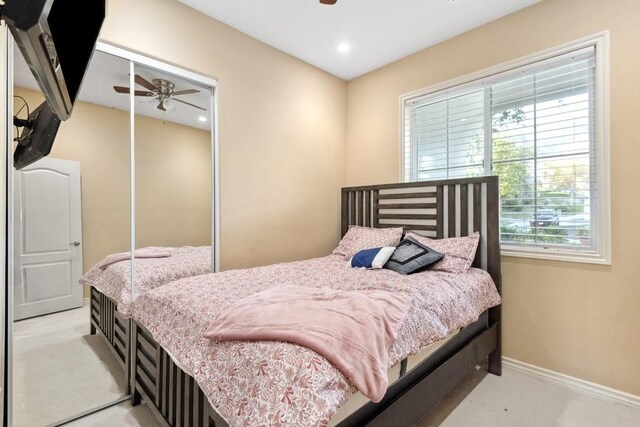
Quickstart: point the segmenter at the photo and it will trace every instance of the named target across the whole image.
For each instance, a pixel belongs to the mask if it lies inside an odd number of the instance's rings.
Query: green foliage
[[[516,225],[506,224],[502,224],[500,228],[501,236],[502,241],[514,242],[537,243],[552,243],[559,244],[568,243],[567,236],[567,230],[560,227],[554,226],[534,228],[528,227],[520,227]]]
[[[541,197],[554,198],[567,198],[571,197],[571,194],[566,192],[550,191],[541,191],[540,194]]]
[[[536,242],[545,243],[567,243],[567,230],[563,228],[555,226],[550,226],[546,227],[541,227],[537,229],[535,239]]]
[[[531,212],[527,205],[533,205],[533,188],[529,189],[534,183],[532,173],[528,168],[528,163],[525,159],[533,157],[533,148],[521,142],[512,140],[505,136],[501,137],[500,132],[506,129],[513,129],[515,125],[521,124],[526,118],[525,112],[520,108],[512,108],[493,115],[493,134],[492,149],[493,173],[500,177],[500,192],[502,199],[503,213]],[[574,214],[584,212],[583,198],[577,197],[575,192],[583,189],[577,188],[578,183],[588,172],[588,168],[580,164],[575,164],[570,166],[559,168],[554,165],[545,165],[544,169],[554,170],[551,174],[545,176],[547,191],[539,191],[536,204],[560,211],[564,214]]]
[[[589,229],[585,228],[581,229],[577,229],[575,232],[576,237],[591,237],[591,234]]]
[[[506,200],[521,198],[522,191],[526,184],[527,174],[527,166],[524,162],[518,161],[511,162],[507,161],[512,155],[512,146],[511,142],[503,139],[493,139],[493,173],[500,177],[500,193],[502,198]]]
[[[525,114],[523,110],[519,108],[505,110],[493,116],[493,130],[492,151],[493,173],[500,177],[500,193],[504,202],[503,206],[508,207],[512,212],[522,211],[522,208],[516,200],[521,198],[522,190],[526,184],[527,174],[527,165],[521,161],[508,161],[517,158],[530,157],[532,154],[531,150],[520,146],[521,150],[514,150],[514,142],[504,138],[497,137],[497,134],[508,125],[513,124],[520,124],[525,118]],[[517,156],[514,156],[514,152],[517,152]]]
[[[542,163],[542,168],[548,172],[544,175],[546,184],[547,191],[552,193],[564,190],[572,194],[581,191],[588,191],[589,187],[588,178],[590,173],[588,165],[580,162],[579,160],[575,160],[572,164],[564,164],[561,166],[551,161]]]
[[[501,241],[518,242],[526,242],[531,241],[530,237],[522,234],[526,230],[522,230],[520,227],[512,225],[501,225],[500,229],[501,237]]]
[[[583,213],[585,209],[584,203],[579,202],[583,199],[577,199],[570,194],[572,193],[553,191],[543,191],[539,193],[539,204],[543,204],[548,207],[560,211],[565,214],[570,214]]]
[[[567,214],[571,214],[584,213],[584,205],[580,204],[575,204],[573,205],[569,204],[565,204],[563,205],[557,206],[557,210],[558,208],[562,213]]]
[[[518,213],[523,212],[524,208],[523,204],[519,201],[515,199],[502,199],[502,209],[503,213]]]
[[[500,128],[504,128],[504,126],[514,123],[519,124],[526,119],[525,112],[521,108],[517,107],[516,108],[505,110],[493,116],[493,133],[498,132]]]

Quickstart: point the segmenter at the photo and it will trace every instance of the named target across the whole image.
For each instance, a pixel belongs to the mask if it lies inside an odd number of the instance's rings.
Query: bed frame
[[[126,394],[130,393],[131,382],[130,375],[130,357],[131,353],[130,348],[130,340],[131,320],[123,318],[121,314],[117,311],[117,306],[114,301],[93,287],[90,287],[90,334],[94,335],[99,331],[101,336],[113,353],[122,368],[125,376]]]
[[[442,238],[467,235],[474,231],[480,231],[481,239],[473,266],[484,269],[492,276],[500,293],[501,287],[499,228],[499,189],[497,176],[342,188],[342,236],[351,224],[381,228],[402,226],[436,238]],[[501,306],[496,306],[486,311],[477,321],[466,327],[452,339],[409,372],[405,372],[406,360],[401,363],[401,377],[389,387],[382,401],[375,404],[370,402],[339,423],[338,426],[402,426],[414,424],[467,377],[478,366],[496,375],[501,375]],[[132,404],[137,405],[143,398],[162,424],[173,426],[224,426],[228,425],[212,407],[196,382],[178,366],[145,328],[131,321],[131,354]]]

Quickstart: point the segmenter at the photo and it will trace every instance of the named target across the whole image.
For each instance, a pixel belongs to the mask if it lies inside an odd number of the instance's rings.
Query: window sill
[[[609,256],[603,256],[597,253],[562,252],[555,250],[546,250],[542,249],[538,250],[529,248],[525,249],[507,246],[503,244],[501,248],[501,256],[524,258],[548,260],[563,262],[570,262],[591,264],[604,265],[611,265],[611,260]]]

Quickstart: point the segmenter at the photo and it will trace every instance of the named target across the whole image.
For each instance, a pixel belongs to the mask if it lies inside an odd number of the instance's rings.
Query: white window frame
[[[402,95],[399,99],[399,138],[400,156],[399,173],[401,182],[406,181],[405,172],[405,142],[406,138],[405,119],[405,107],[406,103],[421,97],[438,94],[446,96],[448,90],[458,93],[468,86],[476,85],[478,80],[485,79],[519,68],[534,66],[543,61],[591,46],[595,47],[595,149],[597,182],[596,189],[598,197],[597,216],[597,239],[595,251],[586,253],[583,251],[551,247],[523,247],[506,243],[501,244],[502,255],[507,256],[597,264],[611,265],[610,186],[610,133],[609,110],[609,32],[605,31],[593,35],[466,75]]]

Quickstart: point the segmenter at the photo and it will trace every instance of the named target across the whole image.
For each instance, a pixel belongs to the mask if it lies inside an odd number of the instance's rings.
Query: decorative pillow
[[[444,255],[420,243],[412,237],[406,237],[398,246],[389,260],[384,266],[384,268],[392,270],[404,275],[415,273],[424,270],[430,265],[435,263],[442,259]]]
[[[349,262],[349,267],[360,268],[381,269],[393,254],[396,248],[394,247],[384,247],[380,248],[366,249],[357,252]]]
[[[421,243],[442,253],[445,255],[444,259],[433,266],[430,270],[457,273],[464,273],[470,268],[473,262],[479,241],[480,236],[479,232],[475,232],[470,236],[441,239],[433,239],[420,235],[413,231],[409,231],[406,235],[412,237]]]
[[[351,259],[359,250],[366,249],[393,246],[397,246],[401,239],[404,231],[402,227],[394,228],[374,228],[355,226],[350,226],[347,232],[333,252],[333,254],[343,255],[347,259]]]

